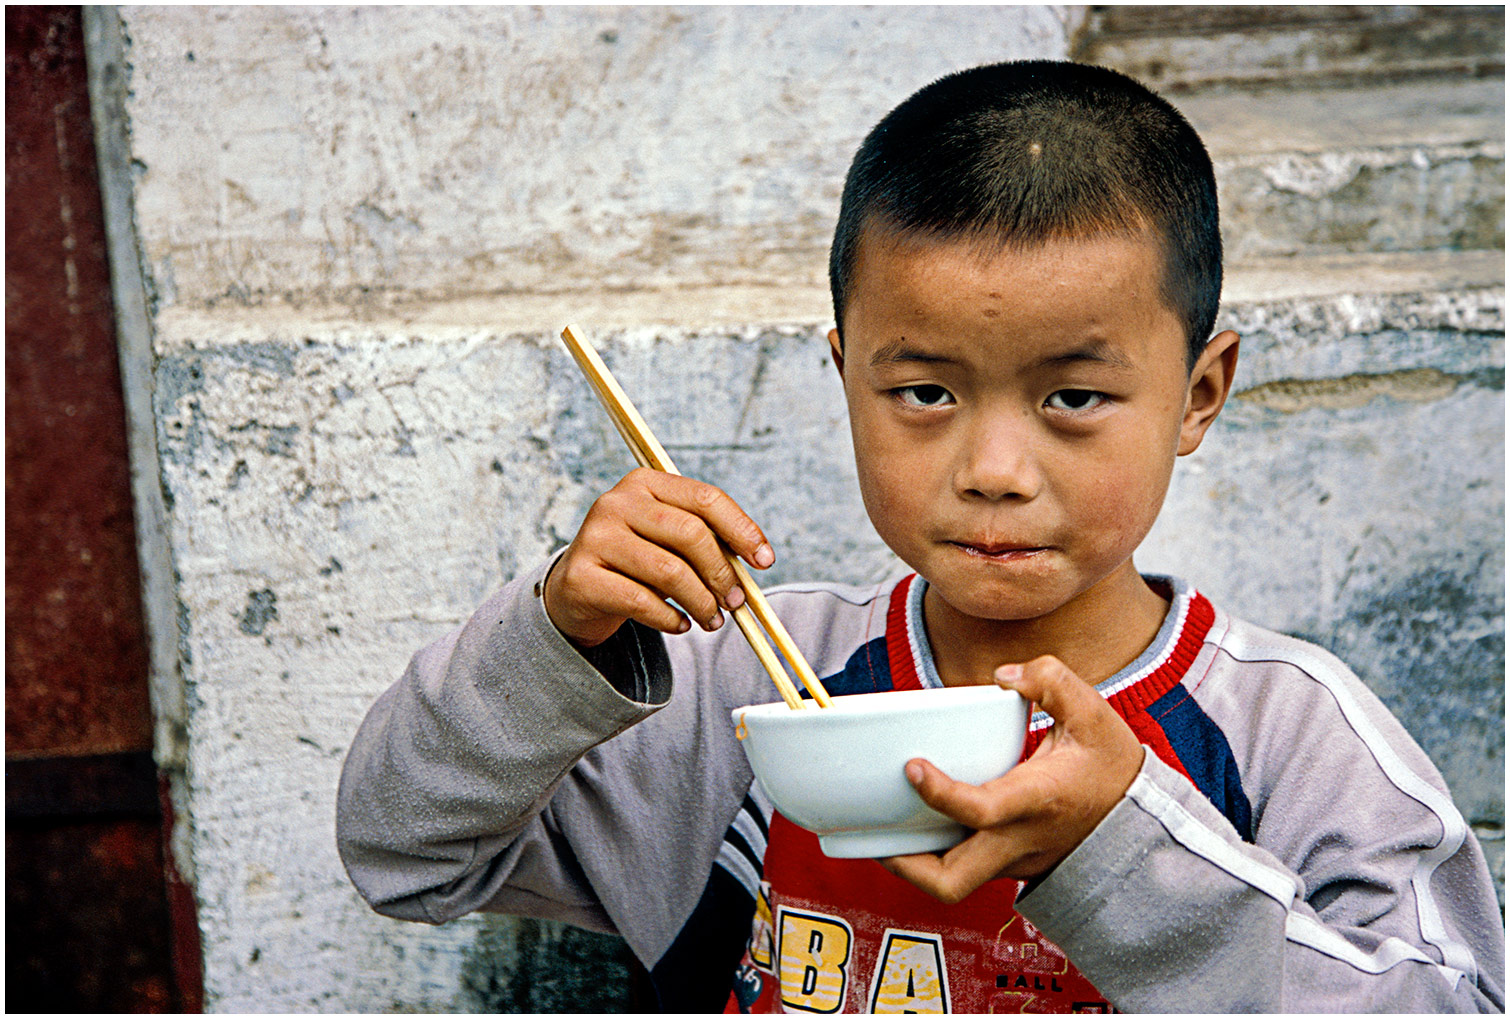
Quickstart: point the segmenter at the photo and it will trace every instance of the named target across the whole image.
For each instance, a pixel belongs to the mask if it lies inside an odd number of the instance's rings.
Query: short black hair
[[[1173,106],[1130,77],[1102,67],[1058,61],[1018,61],[978,67],[948,75],[919,90],[880,121],[862,143],[847,174],[830,259],[830,282],[840,338],[863,232],[868,229],[1021,247],[1054,239],[1149,231],[1162,244],[1164,261],[1161,295],[1180,318],[1187,335],[1187,368],[1192,367],[1211,335],[1221,295],[1222,259],[1216,187],[1210,159],[1197,133]]]

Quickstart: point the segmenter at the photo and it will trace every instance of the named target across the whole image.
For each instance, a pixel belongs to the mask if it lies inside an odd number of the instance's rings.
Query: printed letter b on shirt
[[[887,928],[877,966],[869,1010],[874,1014],[947,1014],[950,1010],[947,978],[942,941],[940,935]]]
[[[853,931],[842,918],[777,906],[777,936],[778,974],[782,1003],[787,1007],[820,1014],[838,1013],[843,1006],[848,985],[848,966],[853,945]]]

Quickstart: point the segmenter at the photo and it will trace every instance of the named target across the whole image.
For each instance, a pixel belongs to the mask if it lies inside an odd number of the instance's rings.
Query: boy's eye
[[[941,386],[929,384],[901,387],[893,391],[906,406],[921,408],[931,408],[945,406],[954,403],[951,393]]]
[[[1106,399],[1104,394],[1090,390],[1065,389],[1051,393],[1045,404],[1052,409],[1062,411],[1083,411],[1097,406]]]

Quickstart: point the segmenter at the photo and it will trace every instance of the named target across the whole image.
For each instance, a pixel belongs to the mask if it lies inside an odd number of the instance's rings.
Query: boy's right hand
[[[774,554],[759,527],[719,488],[685,477],[640,467],[593,503],[573,542],[551,570],[543,591],[546,612],[554,625],[578,646],[593,647],[610,638],[629,618],[666,633],[685,633],[690,627],[689,619],[666,602],[672,600],[710,632],[723,624],[721,608],[735,609],[745,600],[734,573],[718,545],[719,538],[751,565],[764,570],[774,562]]]

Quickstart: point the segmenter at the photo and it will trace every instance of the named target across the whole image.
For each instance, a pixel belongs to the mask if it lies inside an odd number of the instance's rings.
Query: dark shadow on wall
[[[654,995],[646,975],[622,939],[551,922],[527,918],[489,917],[484,918],[487,925],[467,952],[462,965],[462,982],[468,1011],[506,1013],[639,1012],[656,1010]]]

